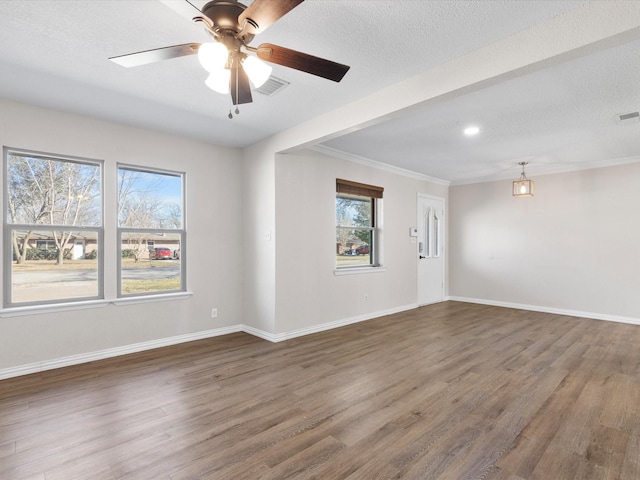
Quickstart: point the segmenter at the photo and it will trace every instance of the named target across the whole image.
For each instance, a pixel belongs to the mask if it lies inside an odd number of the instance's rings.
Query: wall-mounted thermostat
[[[418,228],[414,227],[411,227],[410,230],[410,236],[413,237],[418,237]]]

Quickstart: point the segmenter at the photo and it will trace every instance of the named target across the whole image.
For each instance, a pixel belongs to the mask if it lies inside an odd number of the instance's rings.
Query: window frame
[[[337,178],[336,181],[336,198],[351,198],[356,197],[364,199],[369,199],[371,208],[371,225],[366,227],[358,226],[339,225],[336,218],[335,224],[336,232],[340,229],[356,230],[367,231],[371,232],[371,242],[369,246],[369,263],[361,265],[338,265],[337,260],[335,266],[335,274],[352,273],[375,270],[383,270],[382,257],[382,234],[381,230],[382,222],[382,202],[384,189],[385,188]],[[334,204],[334,218],[336,213]]]
[[[104,299],[104,221],[105,211],[104,160],[93,159],[3,146],[3,153],[3,230],[3,244],[2,253],[4,260],[2,310],[49,306],[54,306],[64,304],[81,304]],[[100,209],[98,225],[70,225],[35,223],[10,223],[9,214],[10,195],[9,156],[18,156],[93,166],[97,167],[99,175],[98,187],[99,197],[98,202]],[[76,297],[15,302],[13,296],[13,238],[14,232],[25,231],[33,231],[94,232],[96,237],[96,248],[98,252],[96,264],[97,288],[96,295]]]
[[[126,170],[149,174],[157,174],[178,177],[181,183],[181,228],[176,229],[170,228],[125,227],[120,225],[120,219],[116,218],[117,226],[117,239],[116,256],[117,260],[116,285],[116,297],[121,300],[143,297],[165,296],[169,294],[186,293],[187,289],[186,281],[187,277],[186,269],[187,249],[186,218],[186,173],[172,170],[142,166],[125,163],[116,163],[116,181],[119,181],[120,170]],[[145,234],[151,236],[177,235],[179,238],[180,288],[168,290],[159,290],[148,292],[122,293],[122,264],[123,234],[139,234]],[[150,251],[149,242],[153,242],[153,248],[156,247],[157,239],[146,239],[145,244]],[[119,211],[120,203],[119,192],[116,191],[116,211]]]

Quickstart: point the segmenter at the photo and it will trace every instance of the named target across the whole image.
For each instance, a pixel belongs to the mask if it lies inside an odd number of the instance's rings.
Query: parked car
[[[156,248],[150,252],[150,258],[159,260],[164,259],[173,259],[173,253],[169,248],[165,248],[159,247],[160,248]]]
[[[366,255],[370,253],[370,246],[365,244],[366,245],[362,245],[356,248],[356,254],[361,255]]]

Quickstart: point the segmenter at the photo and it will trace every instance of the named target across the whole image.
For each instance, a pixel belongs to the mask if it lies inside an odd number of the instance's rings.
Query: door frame
[[[418,193],[416,201],[416,225],[419,225],[419,216],[422,214],[421,209],[421,200],[425,199],[438,201],[442,203],[444,227],[441,231],[441,236],[440,240],[441,244],[442,270],[442,299],[437,302],[427,303],[419,303],[421,289],[419,269],[420,267],[420,254],[418,248],[419,242],[416,242],[416,302],[420,307],[434,303],[439,303],[447,299],[446,294],[447,270],[448,254],[447,241],[448,219],[446,207],[446,198],[428,194]]]

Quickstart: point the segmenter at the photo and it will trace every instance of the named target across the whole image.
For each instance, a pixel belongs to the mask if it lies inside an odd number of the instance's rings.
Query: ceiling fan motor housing
[[[239,24],[238,19],[247,7],[243,4],[232,0],[214,0],[204,5],[201,12],[212,21],[214,25],[214,30],[226,37],[231,36],[239,40],[244,44],[248,44],[254,38],[254,34],[245,33],[241,33],[243,26]]]

